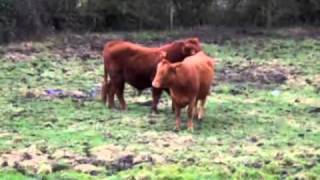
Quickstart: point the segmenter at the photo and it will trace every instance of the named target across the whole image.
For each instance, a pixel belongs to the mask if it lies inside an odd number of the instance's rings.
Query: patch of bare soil
[[[25,174],[30,174],[49,173],[62,170],[69,169],[74,169],[74,170],[94,175],[103,172],[107,169],[116,170],[121,170],[130,168],[134,165],[143,162],[135,160],[136,156],[134,153],[127,151],[121,147],[112,145],[106,145],[92,150],[91,154],[87,156],[80,155],[71,151],[62,149],[57,150],[53,152],[45,152],[41,151],[34,146],[25,149],[19,150],[15,150],[1,154],[0,157],[0,167],[9,167],[14,168],[21,172]]]
[[[144,163],[155,164],[161,164],[169,162],[174,153],[192,146],[194,143],[192,136],[178,136],[177,134],[169,132],[165,133],[160,136],[156,133],[150,132],[142,133],[138,138],[138,146],[134,145],[124,146],[110,144],[86,149],[85,151],[85,155],[78,154],[66,149],[58,149],[51,152],[45,148],[38,148],[34,145],[24,149],[8,151],[0,154],[0,167],[9,167],[14,168],[25,174],[30,174],[49,173],[69,169],[74,169],[74,170],[94,175],[107,171],[115,172],[131,168],[136,165]],[[139,148],[139,143],[147,147],[142,152]]]
[[[14,61],[22,61],[29,60],[33,59],[35,54],[38,54],[41,50],[41,49],[34,47],[32,42],[21,42],[23,43],[12,44],[6,47],[1,48],[0,55],[4,57],[2,58],[8,59]]]
[[[215,27],[208,27],[204,26],[206,27],[200,27],[185,31],[180,34],[179,33],[180,38],[191,37],[199,37],[202,42],[207,43],[222,44],[227,41],[230,40],[235,40],[248,37],[256,37],[265,36],[266,34],[263,30],[259,29],[249,28],[235,28]]]
[[[34,59],[39,56],[47,56],[58,60],[63,59],[79,59],[83,60],[92,59],[97,59],[101,58],[101,56],[103,45],[106,42],[110,39],[108,35],[100,35],[98,36],[93,34],[89,35],[66,34],[64,35],[60,35],[47,39],[46,42],[41,43],[35,42],[30,42],[14,43],[7,46],[4,46],[0,52],[0,57],[10,60],[15,61],[21,61],[30,60]]]
[[[41,49],[34,47],[32,42],[21,42],[23,43],[13,44],[9,45],[6,49],[6,50],[11,52],[14,53],[20,53],[26,55],[30,55],[34,53],[39,53]]]
[[[146,144],[148,148],[149,151],[154,155],[153,158],[155,158],[157,163],[162,163],[174,161],[175,160],[171,158],[174,157],[174,153],[180,152],[189,148],[195,144],[194,140],[192,136],[180,136],[175,133],[171,132],[167,132],[161,135],[161,136],[157,135],[157,133],[153,132],[146,132],[144,133],[139,135],[138,138],[138,143],[141,144]]]
[[[314,86],[317,93],[320,94],[320,74],[316,75],[312,78],[314,79],[306,79],[305,82],[310,85]]]
[[[180,38],[185,37],[195,36],[200,38],[202,42],[209,43],[221,44],[229,40],[239,40],[244,38],[253,37],[271,37],[283,39],[283,38],[298,39],[309,38],[316,39],[320,39],[320,27],[299,27],[281,28],[267,29],[263,28],[245,27],[237,27],[233,28],[223,27],[211,27],[205,26],[203,27],[199,27],[184,31],[179,36]]]
[[[166,33],[162,36],[141,40],[138,35],[134,35],[134,33],[123,32],[115,33],[96,34],[92,33],[84,34],[74,34],[68,33],[54,36],[48,39],[43,43],[24,42],[11,44],[7,46],[2,47],[0,51],[0,57],[14,61],[20,61],[31,60],[44,53],[48,56],[58,60],[61,59],[74,59],[74,58],[83,60],[94,59],[100,59],[104,44],[113,39],[124,39],[150,46],[158,46],[166,42],[188,37],[199,37],[203,42],[210,43],[220,43],[232,38],[243,36],[243,34],[250,35],[259,33],[246,30],[242,30],[227,28],[222,28],[202,27],[200,28],[196,28],[177,33]]]
[[[134,33],[126,32],[96,34],[92,33],[84,34],[77,34],[67,33],[47,38],[44,43],[25,42],[12,44],[0,48],[0,57],[14,61],[30,60],[34,58],[38,55],[45,52],[50,57],[57,59],[71,59],[75,58],[83,60],[94,59],[100,59],[104,44],[113,39],[123,39],[132,41],[151,46],[158,46],[166,42],[188,37],[199,37],[203,43],[210,43],[221,44],[229,40],[237,40],[248,37],[258,37],[271,36],[279,38],[314,38],[319,39],[320,35],[320,28],[293,28],[275,29],[267,30],[259,28],[237,28],[211,27],[206,26],[202,27],[198,27],[173,33],[166,33],[162,36],[141,40],[138,35],[134,35]]]
[[[0,163],[1,167],[10,167],[15,168],[20,171],[23,172],[37,173],[41,173],[40,170],[44,173],[48,173],[52,172],[52,168],[49,165],[51,161],[48,154],[44,153],[39,150],[34,146],[21,150],[14,150],[10,152],[5,153],[0,156]]]
[[[303,38],[307,38],[320,39],[320,28],[318,27],[292,27],[294,28],[289,28],[281,29],[277,30],[276,33],[284,37],[288,37]]]
[[[257,86],[277,84],[283,84],[287,82],[287,80],[294,78],[297,73],[294,69],[289,68],[282,66],[278,64],[256,64],[253,63],[249,64],[245,64],[227,65],[217,72],[217,81],[225,82],[223,81],[241,83],[247,82]]]
[[[27,98],[37,98],[43,100],[49,100],[58,98],[60,99],[67,98],[71,98],[77,100],[88,100],[96,98],[100,95],[100,89],[101,89],[100,85],[94,87],[88,91],[74,90],[52,89],[38,90],[40,89],[31,89],[23,93],[23,96]]]

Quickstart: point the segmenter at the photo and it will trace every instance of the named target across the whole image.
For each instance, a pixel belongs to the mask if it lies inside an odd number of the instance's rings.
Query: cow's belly
[[[151,84],[152,84],[150,79],[151,78],[145,75],[136,75],[132,74],[130,75],[128,74],[125,78],[126,82],[135,88],[139,89],[137,90],[142,90],[148,88],[152,86]]]
[[[152,75],[153,77],[155,67],[147,63],[148,64],[137,64],[129,63],[125,68],[123,72],[124,72],[124,77],[126,82],[130,84],[132,86],[138,89],[138,90],[142,90],[147,88],[152,87]]]

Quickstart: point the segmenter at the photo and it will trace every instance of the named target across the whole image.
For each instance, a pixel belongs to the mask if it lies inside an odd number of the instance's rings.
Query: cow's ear
[[[163,64],[169,64],[171,63],[167,60],[163,58],[162,59],[160,63]]]
[[[200,39],[198,37],[194,37],[190,39],[192,40],[192,41],[196,43],[200,43]]]
[[[196,54],[196,50],[191,47],[190,47],[186,45],[182,47],[182,51],[184,55],[186,55],[190,56]]]
[[[180,63],[177,63],[173,64],[170,68],[172,73],[173,72],[175,74],[176,74],[178,69],[180,68],[182,64]]]
[[[183,55],[188,54],[188,49],[189,49],[184,43],[182,46],[182,53],[185,54]]]
[[[190,55],[195,55],[197,52],[195,49],[190,49]]]
[[[180,63],[175,63],[173,66],[175,69],[180,68],[182,65],[181,61]]]
[[[167,54],[167,52],[163,51],[161,51],[160,54],[160,58],[162,59],[166,58]]]

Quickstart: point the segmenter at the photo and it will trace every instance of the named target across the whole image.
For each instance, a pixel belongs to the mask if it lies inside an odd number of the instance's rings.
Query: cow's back
[[[136,44],[130,42],[122,41],[113,41],[106,44],[104,51],[104,60],[109,72],[113,76],[117,76],[130,84],[136,88],[141,90],[145,88],[150,87],[151,83],[152,77],[155,73],[157,63],[161,60],[161,51],[158,50],[158,48],[152,48],[146,47]]]
[[[196,75],[197,75],[199,79],[199,83],[198,98],[201,99],[205,98],[209,93],[210,92],[210,88],[214,79],[214,60],[210,57],[206,55],[206,54],[202,52],[198,52],[198,53],[185,59],[185,63],[188,63],[190,67],[194,67],[196,70]]]

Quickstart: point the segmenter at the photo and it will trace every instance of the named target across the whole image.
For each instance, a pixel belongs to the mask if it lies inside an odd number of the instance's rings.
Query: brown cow
[[[167,60],[163,60],[158,64],[157,69],[156,75],[152,83],[153,86],[157,88],[169,88],[171,97],[174,105],[176,120],[176,129],[179,130],[180,128],[180,113],[181,109],[188,105],[188,129],[193,130],[193,118],[196,113],[198,119],[202,119],[204,112],[204,107],[206,100],[208,94],[209,94],[211,85],[214,79],[214,60],[208,56],[203,52],[199,52],[192,56],[186,58],[184,61],[176,63],[171,63]],[[198,101],[200,101],[200,105],[199,109],[197,109]]]
[[[102,88],[102,99],[105,104],[108,99],[108,108],[114,108],[114,95],[116,94],[120,102],[121,108],[123,110],[127,109],[127,106],[123,96],[125,81],[140,91],[144,89],[152,86],[152,80],[155,74],[157,65],[164,57],[172,62],[182,61],[186,57],[194,54],[201,50],[199,38],[190,38],[173,42],[164,46],[151,48],[125,41],[120,40],[112,41],[106,44],[103,51],[104,63],[104,82]],[[156,88],[152,88],[152,95],[153,99],[152,106],[153,111],[157,112],[157,105],[163,89]],[[107,80],[109,76],[110,81]]]

